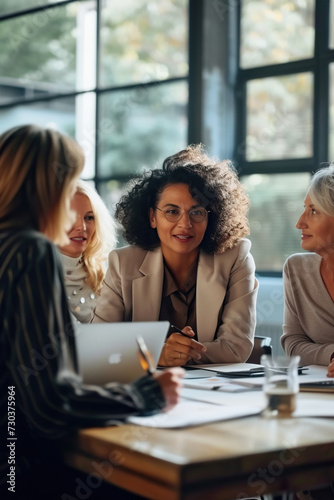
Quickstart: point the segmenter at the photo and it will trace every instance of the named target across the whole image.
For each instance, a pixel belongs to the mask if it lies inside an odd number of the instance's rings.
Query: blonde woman
[[[80,427],[101,426],[125,419],[128,415],[156,412],[168,405],[172,406],[178,401],[183,370],[168,370],[152,376],[145,376],[129,385],[109,384],[108,388],[83,385],[78,375],[72,322],[63,281],[63,272],[56,244],[63,246],[68,242],[67,234],[76,219],[70,208],[71,197],[75,194],[77,181],[84,164],[83,152],[73,140],[55,131],[29,125],[12,129],[0,135],[0,393],[0,436],[8,435],[8,412],[15,416],[15,424],[10,431],[15,439],[15,464],[11,470],[6,447],[0,448],[0,488],[5,490],[1,498],[8,496],[8,477],[15,474],[15,499],[52,500],[76,496],[79,474],[66,469],[58,455],[58,441]],[[99,486],[90,498],[96,499],[103,488]],[[113,491],[114,498],[124,498]]]
[[[76,221],[68,234],[69,240],[68,244],[60,248],[64,271],[64,278],[70,310],[78,321],[84,323],[89,322],[91,318],[91,312],[94,307],[101,288],[105,273],[108,254],[116,246],[116,235],[115,224],[103,201],[95,189],[86,181],[78,180],[76,191],[71,203],[71,208],[76,214]]]

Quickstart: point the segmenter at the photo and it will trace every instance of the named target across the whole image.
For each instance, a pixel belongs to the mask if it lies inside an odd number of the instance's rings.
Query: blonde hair
[[[89,275],[86,281],[96,293],[100,292],[105,273],[107,258],[110,251],[115,248],[117,242],[116,233],[116,225],[111,215],[96,189],[87,182],[82,180],[78,180],[76,192],[80,193],[86,196],[90,201],[95,220],[95,231],[86,249],[83,254],[83,260],[84,266]]]
[[[73,181],[80,175],[84,164],[84,155],[79,145],[72,139],[56,131],[33,125],[27,125],[13,128],[0,135],[0,229],[24,228],[28,227],[42,232],[56,244],[63,245],[68,243],[67,233],[74,221],[69,207]]]

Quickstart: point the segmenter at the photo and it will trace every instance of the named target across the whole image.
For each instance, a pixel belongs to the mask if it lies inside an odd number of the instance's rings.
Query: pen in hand
[[[197,356],[199,355],[199,356],[197,359],[201,359],[199,353],[203,353],[207,350],[205,346],[199,342],[193,339],[192,342],[195,342],[196,345],[192,347],[196,351],[197,351],[196,357]],[[170,325],[171,328],[176,330],[177,332],[183,336],[188,338],[189,339],[193,338],[191,337],[190,337],[184,333],[184,332],[174,325]]]
[[[145,342],[142,336],[139,336],[136,338],[139,350],[139,359],[141,366],[148,374],[153,375],[156,371],[154,362],[153,357],[151,353],[147,347]]]
[[[180,334],[188,338],[190,337],[184,333],[184,332],[174,325],[170,325],[171,328],[174,329]]]

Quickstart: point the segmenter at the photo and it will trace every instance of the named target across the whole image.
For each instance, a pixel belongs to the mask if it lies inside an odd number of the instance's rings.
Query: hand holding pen
[[[191,327],[187,326],[182,330],[174,325],[171,325],[171,329],[177,331],[171,334],[166,341],[159,360],[159,365],[164,366],[184,366],[190,359],[199,360],[201,359],[201,354],[206,351],[206,347],[202,344],[192,338],[195,334]]]
[[[166,404],[166,409],[169,409],[179,402],[181,394],[182,382],[184,375],[184,370],[177,368],[168,369],[164,370],[160,373],[156,371],[155,364],[152,354],[147,347],[143,337],[139,336],[136,338],[139,350],[139,358],[142,368],[157,381],[161,388]]]

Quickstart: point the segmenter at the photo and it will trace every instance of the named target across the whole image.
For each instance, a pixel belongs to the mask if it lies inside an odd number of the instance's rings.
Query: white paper
[[[230,373],[243,371],[248,372],[257,369],[264,368],[264,366],[259,364],[245,363],[235,363],[231,364],[227,363],[228,364],[210,364],[196,365],[192,365],[192,368],[197,369],[204,369],[209,371],[213,371],[219,373]]]
[[[192,370],[186,369],[184,380],[189,379],[196,379],[207,378],[211,376],[212,376],[212,371],[205,370],[200,369],[196,369]]]
[[[188,379],[184,380],[183,386],[187,388],[200,389],[220,391],[229,392],[243,392],[250,389],[237,383],[237,378],[235,381],[220,377],[212,377],[203,378],[197,379]]]
[[[232,408],[240,407],[246,409],[248,408],[257,409],[259,412],[265,408],[266,404],[266,399],[261,387],[254,390],[247,390],[241,393],[237,392],[228,392],[216,390],[211,390],[188,388],[184,387],[182,390],[182,398],[200,401],[217,405],[228,406]]]
[[[332,380],[332,379],[327,377],[327,373],[328,369],[327,366],[314,365],[310,365],[308,373],[306,375],[302,375],[298,376],[299,384],[302,385],[304,381],[305,383],[318,382]]]
[[[182,401],[169,411],[152,416],[144,417],[129,417],[126,422],[138,425],[159,428],[177,428],[200,425],[217,421],[231,419],[258,414],[259,410],[258,406],[232,407],[229,405],[219,405],[195,401]]]
[[[332,394],[328,399],[322,398],[321,401],[318,399],[307,398],[309,399],[303,399],[299,397],[301,395],[298,395],[297,400],[297,406],[295,411],[292,416],[295,417],[334,417],[334,407]]]

